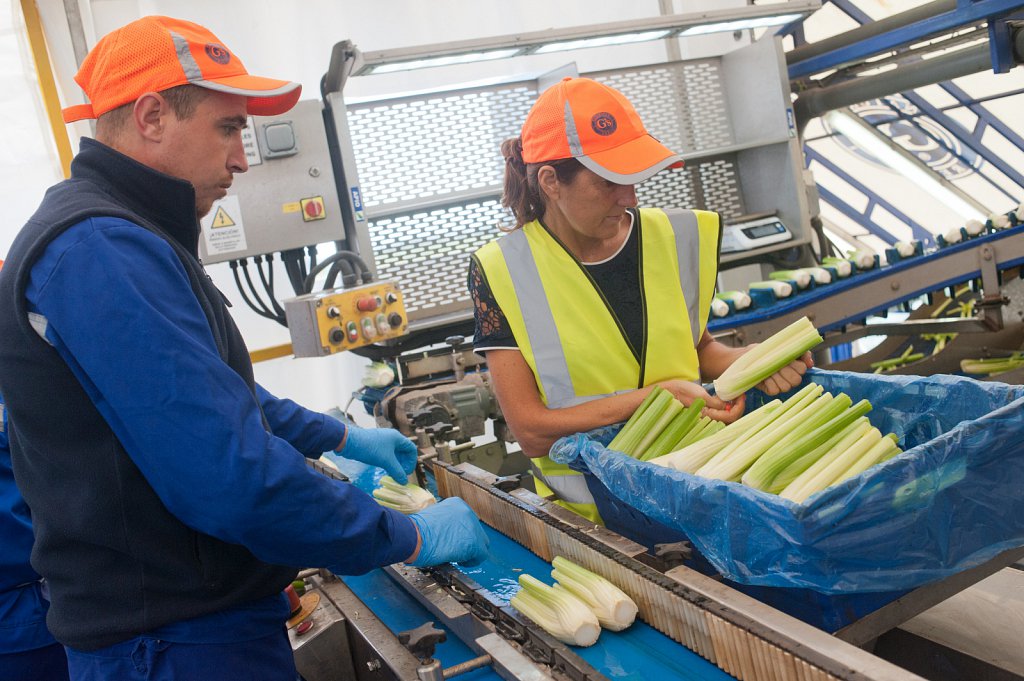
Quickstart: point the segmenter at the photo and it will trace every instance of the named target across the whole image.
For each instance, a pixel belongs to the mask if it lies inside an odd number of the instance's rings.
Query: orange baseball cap
[[[591,79],[568,77],[543,92],[530,110],[521,132],[524,163],[537,163],[575,157],[586,167],[605,179],[618,184],[638,184],[668,166],[682,163],[682,159],[649,134],[631,103],[617,90]]]
[[[211,31],[194,23],[162,16],[146,16],[105,35],[88,54],[75,78],[90,100],[89,104],[71,106],[63,109],[64,122],[94,118],[136,99],[147,92],[159,92],[181,85],[190,84],[216,91],[248,97],[248,113],[255,115],[275,115],[286,112],[295,105],[301,93],[301,84],[249,75],[241,61],[223,45]]]

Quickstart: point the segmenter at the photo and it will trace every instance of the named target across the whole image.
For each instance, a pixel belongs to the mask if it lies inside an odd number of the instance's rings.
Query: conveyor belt
[[[808,316],[821,332],[837,330],[848,324],[861,322],[870,315],[882,312],[897,304],[943,288],[981,277],[988,262],[992,262],[998,271],[1024,264],[1024,225],[968,240],[925,255],[913,257],[882,268],[859,273],[831,284],[818,286],[767,306],[755,308],[709,321],[708,331],[718,334],[732,330],[742,334],[741,344],[758,342],[802,316]]]
[[[907,679],[916,677],[859,649],[743,595],[699,573],[680,567],[661,573],[601,538],[601,528],[585,531],[542,510],[547,503],[521,489],[508,494],[494,487],[495,477],[465,464],[455,467],[435,461],[434,470],[441,496],[459,496],[469,503],[485,523],[532,550],[546,562],[559,554],[606,577],[636,600],[642,620],[737,678],[817,681],[832,679]]]

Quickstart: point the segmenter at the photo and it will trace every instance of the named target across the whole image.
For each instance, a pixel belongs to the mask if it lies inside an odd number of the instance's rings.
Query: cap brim
[[[190,84],[216,91],[248,97],[247,110],[249,114],[265,116],[279,115],[288,111],[297,103],[301,94],[301,84],[251,75],[239,75],[210,80],[194,81]]]
[[[641,183],[670,165],[681,162],[681,157],[667,148],[650,135],[645,135],[608,150],[576,157],[584,166],[601,177],[617,184],[629,185]]]

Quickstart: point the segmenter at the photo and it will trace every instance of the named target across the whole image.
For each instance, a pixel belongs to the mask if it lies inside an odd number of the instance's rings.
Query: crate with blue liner
[[[1024,545],[1024,442],[1018,437],[1024,426],[1024,388],[955,377],[878,376],[813,370],[795,395],[812,383],[828,394],[846,396],[854,405],[870,401],[870,429],[879,432],[865,449],[890,450],[897,440],[902,451],[820,490],[788,497],[728,479],[711,478],[644,461],[608,447],[618,428],[614,426],[561,439],[552,448],[551,457],[583,472],[607,526],[648,546],[688,538],[710,570],[771,605],[831,632],[897,598],[901,593],[982,564],[1006,550]],[[748,416],[776,400],[756,390],[745,393]]]

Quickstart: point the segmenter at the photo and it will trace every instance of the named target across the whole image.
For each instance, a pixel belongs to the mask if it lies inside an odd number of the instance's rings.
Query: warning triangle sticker
[[[212,222],[212,228],[218,228],[235,226],[235,222],[231,218],[225,210],[223,206],[219,206]]]

